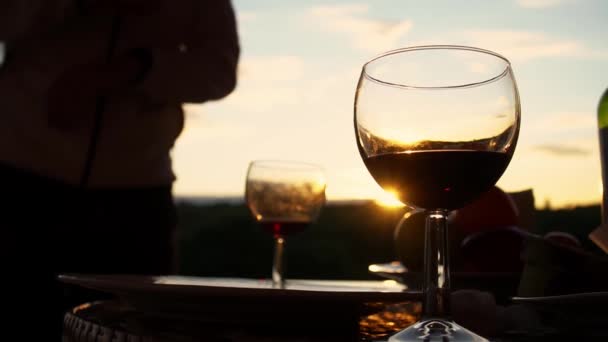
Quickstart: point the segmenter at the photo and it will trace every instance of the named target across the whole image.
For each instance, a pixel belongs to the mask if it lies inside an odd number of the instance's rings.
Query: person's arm
[[[135,92],[147,98],[152,102],[177,104],[190,102],[198,103],[222,98],[230,93],[235,87],[239,49],[238,37],[234,13],[229,0],[193,2],[198,14],[193,27],[189,28],[188,35],[180,38],[181,43],[168,44],[160,39],[153,45],[139,47],[118,53],[109,64],[77,66],[71,73],[76,78],[86,74],[92,84],[98,84],[95,91],[108,95],[121,95]],[[128,15],[124,20],[129,20]]]
[[[181,103],[192,102],[197,103],[221,98],[229,94],[236,87],[237,67],[239,55],[239,44],[234,12],[229,0],[198,1],[199,17],[189,36],[185,38],[183,43],[177,46],[144,48],[137,52],[118,58],[116,64],[118,70],[126,70],[137,60],[140,68],[133,69],[129,77],[141,78],[135,89],[151,100],[166,103]]]

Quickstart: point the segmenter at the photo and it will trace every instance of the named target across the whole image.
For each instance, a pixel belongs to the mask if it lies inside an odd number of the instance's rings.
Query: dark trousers
[[[78,304],[104,297],[104,295],[60,284],[55,278],[61,273],[142,274],[156,275],[172,273],[174,258],[174,234],[177,218],[170,186],[124,189],[83,190],[79,188],[0,164],[0,269],[4,299],[0,308],[8,320],[0,319],[6,329],[20,333],[26,332],[27,340],[38,341],[60,341],[63,312]]]

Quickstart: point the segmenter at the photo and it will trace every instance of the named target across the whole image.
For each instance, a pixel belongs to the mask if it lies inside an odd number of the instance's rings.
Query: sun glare
[[[380,205],[389,208],[400,208],[406,206],[402,202],[398,200],[398,193],[394,190],[388,189],[379,192],[375,199],[375,202]]]

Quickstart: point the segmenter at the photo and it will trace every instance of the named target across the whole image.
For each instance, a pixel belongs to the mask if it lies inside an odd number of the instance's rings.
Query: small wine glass
[[[284,253],[286,236],[301,232],[317,219],[325,202],[325,194],[326,182],[323,170],[317,165],[300,162],[288,161],[252,161],[248,168],[246,184],[246,202],[253,216],[265,231],[272,234],[275,242],[272,275],[273,288],[285,288],[284,271]]]
[[[449,211],[463,207],[493,187],[505,170],[514,152],[520,128],[520,99],[510,62],[505,57],[490,51],[472,47],[435,45],[406,48],[388,52],[367,62],[362,69],[355,97],[354,120],[357,146],[367,169],[380,186],[398,192],[399,199],[407,205],[426,210],[423,287],[424,295],[424,308],[422,320],[393,336],[388,341],[486,341],[482,337],[456,324],[450,317],[450,275],[447,240],[447,218]]]

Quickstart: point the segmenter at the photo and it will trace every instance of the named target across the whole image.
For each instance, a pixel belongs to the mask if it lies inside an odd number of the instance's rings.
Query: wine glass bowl
[[[391,51],[370,61],[363,68],[356,93],[355,108],[355,128],[359,150],[368,170],[382,187],[395,189],[401,201],[409,205],[427,209],[456,209],[462,207],[493,186],[505,170],[514,151],[519,130],[520,114],[519,98],[510,64],[505,58],[490,51],[467,47],[449,46],[425,46]]]
[[[463,46],[434,45],[414,47],[390,51],[371,60],[363,66],[356,91],[354,111],[354,124],[357,146],[367,169],[381,187],[395,191],[402,202],[412,207],[425,210],[424,286],[425,298],[423,320],[393,337],[389,341],[410,341],[439,336],[445,341],[483,341],[483,338],[459,326],[449,319],[450,275],[447,242],[447,216],[449,211],[461,208],[492,188],[507,168],[516,147],[520,124],[520,102],[516,84],[510,62],[504,57],[491,51]]]
[[[288,161],[252,161],[249,166],[247,173],[245,197],[248,206],[254,218],[264,230],[273,235],[275,242],[275,254],[273,266],[273,284],[277,287],[284,287],[283,271],[284,273],[283,253],[286,236],[303,231],[313,222],[317,219],[325,202],[325,193],[326,183],[323,171],[319,166],[307,163]]]

